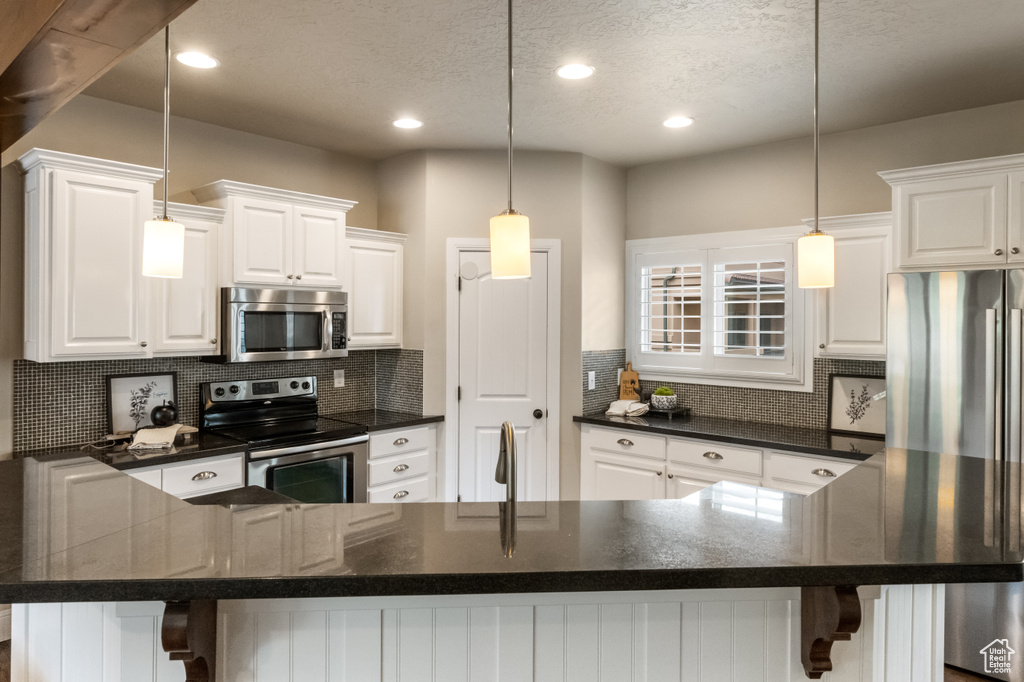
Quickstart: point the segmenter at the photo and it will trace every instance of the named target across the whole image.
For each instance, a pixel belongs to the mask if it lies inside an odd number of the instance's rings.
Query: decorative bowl
[[[670,410],[675,409],[677,402],[677,395],[660,395],[652,394],[650,397],[651,407],[656,410]]]

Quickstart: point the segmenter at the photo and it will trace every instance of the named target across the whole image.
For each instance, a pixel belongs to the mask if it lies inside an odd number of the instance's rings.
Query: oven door
[[[230,326],[227,330],[230,348],[225,349],[229,362],[266,361],[343,357],[347,355],[345,339],[346,306],[268,303],[262,302],[235,302],[230,304],[227,319]]]
[[[249,454],[248,475],[248,484],[263,487],[303,503],[319,504],[332,503],[366,502],[367,449],[366,437],[355,439],[253,452]]]

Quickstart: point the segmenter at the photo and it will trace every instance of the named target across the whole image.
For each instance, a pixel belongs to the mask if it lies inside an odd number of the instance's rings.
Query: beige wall
[[[792,225],[813,214],[813,152],[810,138],[646,165],[629,169],[627,177],[627,237],[631,239]],[[891,210],[890,187],[876,175],[877,171],[1024,152],[1024,100],[823,136],[821,140],[821,216],[838,215]]]
[[[358,201],[347,217],[348,224],[373,229],[377,227],[376,168],[372,161],[260,136],[186,119],[172,117],[170,132],[170,199],[185,203],[196,203],[188,190],[221,179],[226,179]],[[29,149],[36,147],[156,167],[162,166],[162,115],[157,112],[80,95],[48,118],[3,154],[2,165],[8,165]],[[158,197],[162,194],[162,183],[157,184]]]
[[[612,350],[625,348],[624,333],[626,206],[626,172],[622,169],[584,155],[582,182],[582,350]]]

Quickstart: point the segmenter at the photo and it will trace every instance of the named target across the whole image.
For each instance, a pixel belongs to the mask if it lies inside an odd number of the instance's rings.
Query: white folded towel
[[[611,403],[610,407],[605,414],[609,416],[629,416],[631,417],[640,416],[647,413],[650,406],[646,403],[630,400],[619,400]]]
[[[176,435],[181,425],[176,424],[166,427],[141,429],[134,434],[132,442],[127,449],[131,450],[165,449],[172,446]]]

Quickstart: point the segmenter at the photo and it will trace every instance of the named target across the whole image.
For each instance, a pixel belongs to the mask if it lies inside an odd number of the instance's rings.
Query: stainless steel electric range
[[[282,378],[205,383],[201,385],[201,425],[204,429],[248,444],[247,462],[248,484],[260,486],[304,503],[342,503],[366,501],[367,453],[367,426],[319,416],[316,376]]]

